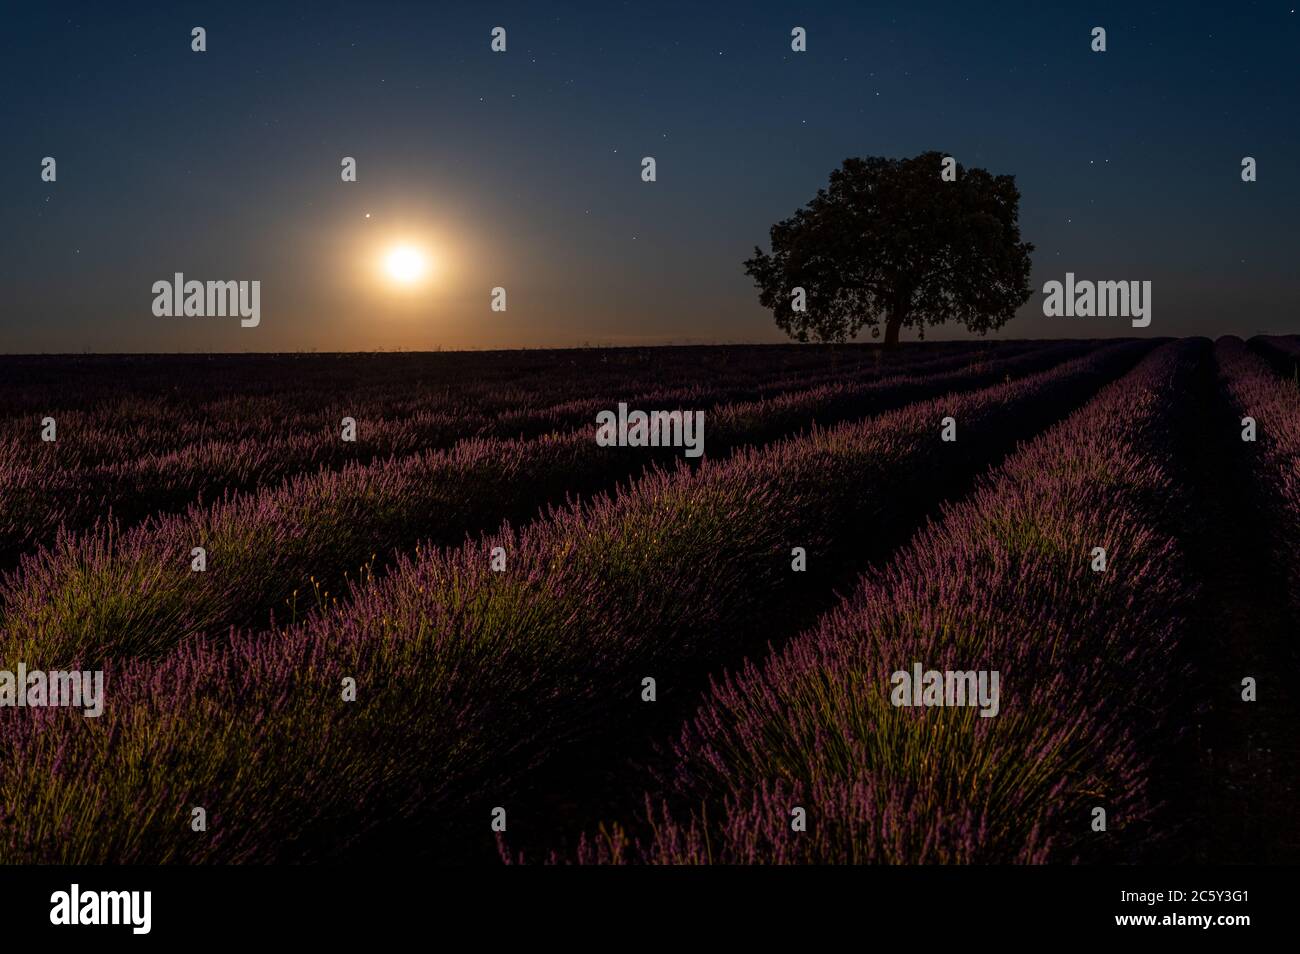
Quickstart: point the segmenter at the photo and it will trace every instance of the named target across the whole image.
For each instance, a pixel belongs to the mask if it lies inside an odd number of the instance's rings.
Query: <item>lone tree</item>
[[[931,151],[909,159],[849,158],[830,177],[830,182],[808,205],[770,229],[771,255],[756,247],[754,256],[743,264],[760,291],[760,303],[773,311],[777,325],[797,340],[846,341],[867,325],[876,337],[883,319],[886,345],[897,344],[901,328],[937,325],[953,320],[980,334],[1002,327],[1031,295],[1029,283],[1031,243],[1021,243],[1018,222],[1019,193],[1013,177],[949,164],[945,173],[944,154]]]

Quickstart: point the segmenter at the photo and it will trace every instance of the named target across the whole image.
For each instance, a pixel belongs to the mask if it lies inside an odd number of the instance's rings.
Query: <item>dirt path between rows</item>
[[[1194,676],[1180,701],[1188,731],[1168,752],[1167,774],[1158,780],[1172,829],[1142,860],[1161,863],[1226,864],[1295,863],[1300,860],[1300,705],[1294,680],[1300,672],[1295,648],[1297,627],[1287,606],[1283,580],[1275,568],[1268,537],[1268,509],[1254,496],[1250,459],[1240,438],[1240,421],[1218,384],[1217,362],[1209,355],[1194,375],[1191,401],[1177,434],[1178,475],[1185,479],[1191,502],[1185,546],[1188,562],[1202,588],[1185,646]],[[1242,701],[1242,678],[1256,678],[1258,702]]]

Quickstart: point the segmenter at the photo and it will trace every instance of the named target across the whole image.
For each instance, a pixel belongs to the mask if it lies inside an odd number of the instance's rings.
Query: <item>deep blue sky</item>
[[[5,4],[0,19],[0,351],[336,350],[783,340],[740,265],[774,222],[808,201],[844,157],[946,151],[965,163],[1018,177],[1023,237],[1035,244],[1034,296],[1001,337],[1133,334],[1125,321],[1044,319],[1039,288],[1070,270],[1082,278],[1153,280],[1153,335],[1297,331],[1297,220],[1300,216],[1300,20],[1295,3],[797,3],[449,4],[368,2],[316,4],[239,3]],[[236,320],[155,318],[150,286],[180,270],[198,279],[260,279],[262,326],[242,330]],[[405,236],[427,241],[448,266],[417,293],[396,294],[362,272],[389,241]],[[807,27],[809,52],[790,52],[790,28]],[[208,53],[190,52],[190,27],[208,29]],[[488,309],[490,287],[508,288],[508,312]],[[358,158],[359,182],[340,182],[342,156]],[[657,158],[658,183],[640,182],[641,156]],[[1259,182],[1241,183],[1240,159],[1258,159]],[[1090,52],[1091,27],[1108,29],[1108,52]],[[505,26],[509,51],[492,54],[489,31]],[[58,182],[40,181],[40,160],[57,158]]]

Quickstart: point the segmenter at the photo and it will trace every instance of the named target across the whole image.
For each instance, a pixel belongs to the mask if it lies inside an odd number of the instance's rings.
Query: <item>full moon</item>
[[[386,254],[385,267],[388,274],[395,282],[404,285],[412,285],[421,279],[427,270],[427,261],[422,252],[412,246],[402,245],[392,249]]]

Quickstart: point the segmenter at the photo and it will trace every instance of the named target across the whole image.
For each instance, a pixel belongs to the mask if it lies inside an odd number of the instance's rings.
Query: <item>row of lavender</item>
[[[268,443],[304,434],[333,433],[343,415],[367,419],[393,443],[420,431],[432,438],[444,437],[438,422],[458,436],[472,436],[476,427],[492,428],[500,417],[517,418],[523,427],[550,408],[614,393],[692,392],[702,380],[711,388],[731,390],[734,399],[755,398],[776,388],[828,374],[847,375],[923,358],[934,359],[971,351],[974,343],[949,343],[908,348],[902,355],[851,345],[842,351],[773,349],[765,358],[753,348],[718,352],[711,361],[695,351],[668,349],[654,366],[619,359],[620,353],[552,358],[547,370],[535,360],[465,362],[463,355],[388,356],[388,362],[357,355],[348,361],[281,362],[282,376],[264,366],[252,381],[248,369],[268,360],[218,358],[219,367],[231,369],[231,381],[206,375],[188,381],[173,363],[169,378],[149,375],[140,383],[125,375],[85,391],[65,364],[49,377],[61,384],[58,394],[40,388],[48,403],[36,406],[10,382],[0,385],[0,445],[21,462],[55,457],[66,469],[188,451],[206,444],[239,447],[250,441]],[[65,432],[56,447],[32,441],[33,423],[46,414],[54,414]],[[410,431],[398,430],[397,424],[413,420]],[[17,359],[3,359],[6,369]]]
[[[855,344],[798,347],[757,345],[675,348],[630,348],[481,352],[324,354],[7,356],[0,360],[0,423],[50,412],[106,412],[114,406],[127,413],[124,421],[104,420],[103,425],[126,432],[155,421],[178,423],[184,429],[210,427],[209,436],[262,435],[245,429],[267,425],[242,412],[266,407],[289,419],[324,410],[340,401],[358,399],[393,408],[417,406],[411,401],[477,406],[485,401],[508,407],[511,395],[533,405],[582,395],[584,385],[603,379],[643,391],[657,385],[678,386],[701,380],[742,383],[892,359],[879,346]],[[908,345],[903,351],[940,354],[969,348],[973,342],[936,342]]]
[[[264,420],[275,424],[274,431],[186,439],[184,414],[172,407],[155,407],[142,400],[112,403],[81,417],[60,415],[55,421],[57,441],[39,441],[36,417],[21,420],[22,435],[12,434],[0,449],[0,569],[10,566],[20,553],[52,540],[59,529],[79,531],[111,511],[117,521],[129,524],[152,514],[179,511],[192,502],[279,485],[285,479],[320,468],[339,468],[447,446],[472,437],[524,438],[590,423],[598,410],[609,409],[613,393],[652,408],[704,408],[804,390],[825,382],[864,382],[896,374],[943,371],[980,361],[986,349],[915,350],[900,358],[870,358],[766,380],[760,389],[735,371],[704,386],[657,384],[644,392],[617,387],[607,372],[574,385],[561,375],[550,393],[487,399],[478,405],[461,404],[468,396],[460,393],[453,406],[392,406],[392,395],[401,393],[401,381],[388,390],[355,395],[323,425],[317,409],[308,423],[269,404],[258,413],[244,401],[216,416],[217,429]],[[150,433],[139,448],[117,428],[141,413],[151,414],[168,439]],[[342,441],[341,420],[348,415],[358,422],[354,441]],[[86,461],[80,443],[96,443],[108,459]],[[995,353],[1012,355],[1030,346],[1016,343]]]
[[[960,489],[1022,437],[1052,423],[1138,359],[1150,345],[1127,342],[1102,348],[1046,372],[974,392],[946,396],[691,468],[647,474],[621,494],[567,507],[546,519],[450,550],[421,551],[345,605],[286,629],[183,642],[158,660],[115,661],[107,667],[113,702],[97,720],[54,709],[0,713],[0,739],[9,756],[0,766],[0,803],[24,808],[0,833],[0,861],[271,861],[335,858],[400,824],[404,838],[446,839],[450,832],[479,832],[489,806],[505,801],[566,752],[610,760],[620,735],[648,709],[639,703],[643,676],[656,674],[664,684],[694,665],[709,669],[733,655],[747,632],[800,590],[790,551],[802,546],[812,564],[859,558],[864,536],[913,519],[929,504]],[[206,808],[210,829],[198,836],[187,823],[193,805]],[[493,572],[485,552],[497,545],[509,556],[505,572]],[[940,438],[943,417],[959,422],[958,441]],[[355,702],[339,690],[355,679]]]
[[[765,661],[718,680],[675,744],[675,766],[663,791],[645,799],[645,815],[630,830],[615,824],[582,841],[574,856],[584,862],[753,863],[836,863],[1027,862],[1125,856],[1125,839],[1141,841],[1155,809],[1150,793],[1155,753],[1170,732],[1169,687],[1179,671],[1178,640],[1191,594],[1174,534],[1184,502],[1172,473],[1172,425],[1195,362],[1206,358],[1206,341],[1167,344],[1075,414],[1014,455],[915,539],[816,626]],[[999,673],[1000,701],[994,716],[972,705],[900,706],[893,673],[923,670]]]
[[[1285,336],[1259,336],[1249,339],[1249,348],[1271,360],[1274,367],[1282,377],[1288,380],[1296,387],[1300,389],[1300,335],[1289,335]],[[1233,340],[1229,338],[1221,340]]]
[[[680,454],[676,449],[598,448],[588,428],[530,440],[471,440],[453,448],[297,477],[280,486],[174,516],[157,517],[123,533],[110,526],[60,540],[24,559],[20,570],[0,585],[0,661],[38,658],[47,666],[164,652],[194,634],[220,635],[233,626],[267,627],[274,613],[291,620],[338,598],[352,572],[367,575],[397,552],[420,546],[456,545],[503,522],[531,520],[541,507],[600,490],[638,474],[648,459],[667,464]],[[707,447],[711,457],[794,433],[816,420],[825,426],[955,390],[973,388],[1039,371],[1094,347],[1073,342],[1043,347],[971,368],[837,383],[784,394],[772,400],[717,406],[708,415]],[[206,571],[191,572],[193,547],[206,548]]]

